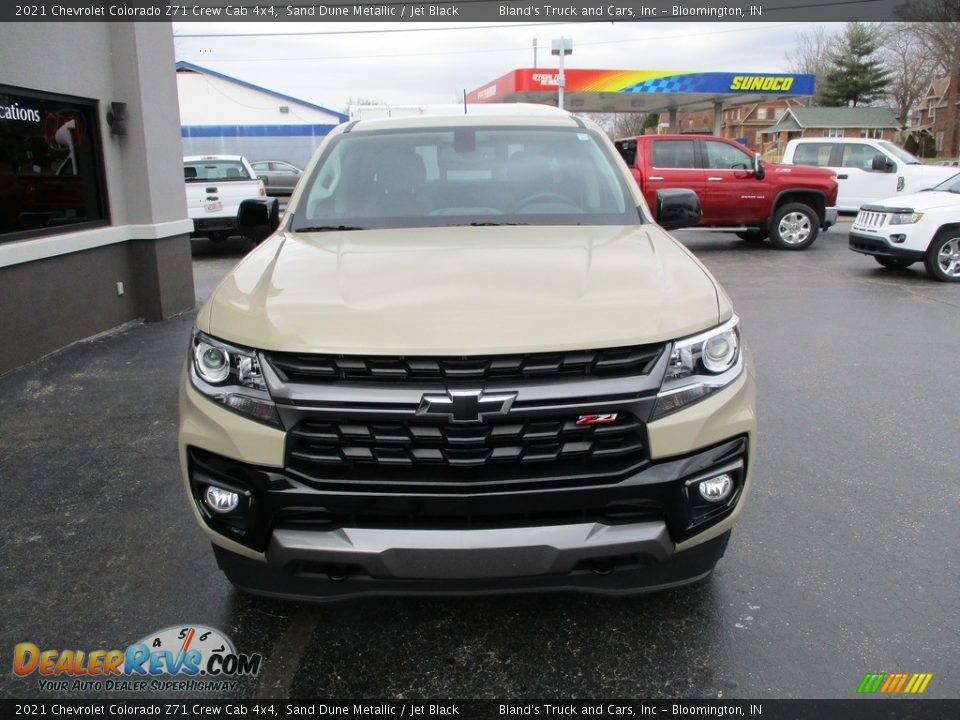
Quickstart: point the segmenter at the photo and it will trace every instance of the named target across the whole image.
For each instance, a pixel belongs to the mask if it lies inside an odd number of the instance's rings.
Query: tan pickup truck
[[[241,205],[240,231],[263,242],[229,273],[198,314],[180,389],[179,457],[190,510],[212,544],[220,567],[234,584],[253,593],[292,598],[345,598],[368,594],[446,594],[543,590],[630,593],[671,587],[707,577],[722,554],[749,490],[756,431],[753,372],[730,299],[703,265],[663,229],[696,225],[700,202],[691,190],[662,190],[651,210],[608,137],[593,123],[556,109],[509,106],[468,113],[349,122],[329,133],[306,170],[278,227],[263,200]]]

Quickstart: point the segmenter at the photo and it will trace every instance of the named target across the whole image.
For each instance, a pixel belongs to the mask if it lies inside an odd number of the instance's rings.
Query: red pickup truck
[[[727,228],[746,240],[769,240],[776,248],[787,250],[801,250],[811,245],[820,231],[836,222],[837,181],[833,171],[822,168],[764,163],[758,154],[752,155],[740,144],[721,137],[704,135],[647,135],[616,140],[615,144],[651,207],[655,207],[657,191],[668,188],[686,188],[697,192],[702,208],[701,227]]]

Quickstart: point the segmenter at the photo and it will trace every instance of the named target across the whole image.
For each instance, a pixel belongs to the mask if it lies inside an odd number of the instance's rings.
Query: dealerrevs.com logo
[[[13,670],[15,675],[26,678],[37,674],[39,690],[52,692],[153,691],[228,691],[236,688],[238,677],[258,675],[262,659],[262,655],[237,653],[232,641],[218,630],[198,625],[169,627],[151,634],[121,650],[117,649],[78,650],[43,649],[27,641],[14,647]]]

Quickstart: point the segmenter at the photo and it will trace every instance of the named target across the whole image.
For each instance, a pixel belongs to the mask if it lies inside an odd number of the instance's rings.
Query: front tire
[[[911,266],[914,261],[904,259],[874,256],[875,261],[885,268],[890,269],[905,269]]]
[[[939,281],[948,282],[960,282],[960,230],[954,229],[940,231],[934,238],[927,250],[924,261],[925,266],[929,274]]]
[[[777,248],[783,250],[803,250],[810,246],[818,236],[819,230],[819,219],[815,211],[807,205],[800,203],[787,203],[776,210],[772,219],[770,230],[770,242]]]

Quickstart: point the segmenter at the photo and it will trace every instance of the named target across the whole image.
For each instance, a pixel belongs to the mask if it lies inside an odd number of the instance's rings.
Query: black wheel
[[[807,205],[800,203],[789,203],[777,208],[773,216],[770,229],[770,239],[772,244],[779,249],[786,250],[803,250],[810,246],[816,239],[819,231],[819,219],[815,211]]]
[[[769,237],[769,231],[755,229],[744,231],[736,232],[737,237],[743,240],[751,242],[759,242],[765,240]]]
[[[218,243],[223,241],[227,238],[227,234],[223,232],[213,232],[209,234],[209,240],[215,243]]]
[[[954,229],[952,230],[943,230],[936,235],[926,251],[924,263],[929,274],[938,280],[946,282],[960,282],[960,230]]]
[[[903,269],[907,268],[913,264],[914,261],[897,258],[893,258],[877,256],[873,258],[882,266],[889,269]]]

